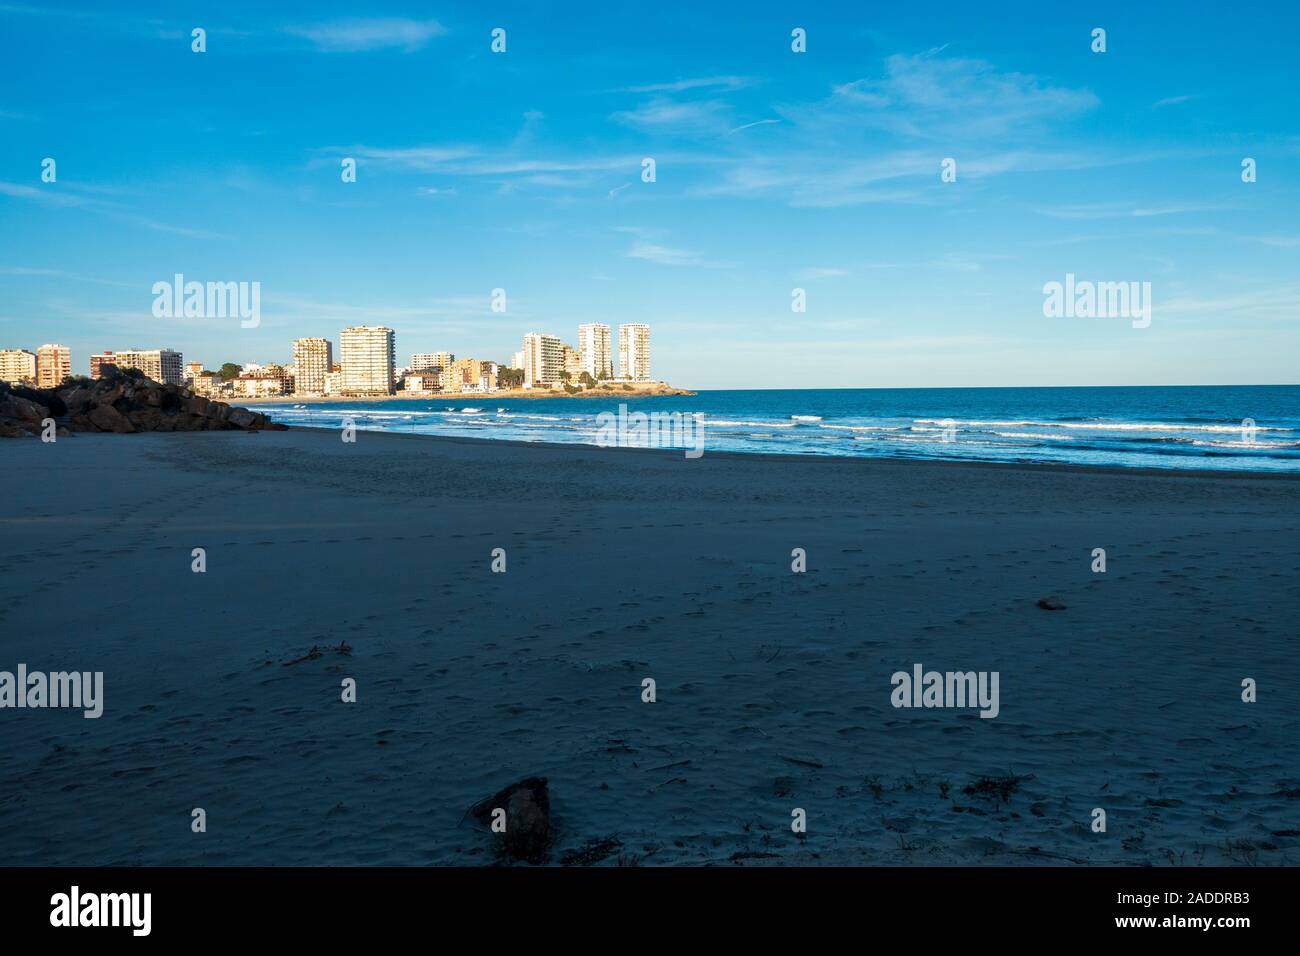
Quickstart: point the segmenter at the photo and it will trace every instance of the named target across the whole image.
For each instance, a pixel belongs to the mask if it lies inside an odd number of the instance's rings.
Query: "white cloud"
[[[401,18],[351,19],[289,27],[287,32],[308,39],[324,52],[352,52],[396,48],[411,52],[422,47],[432,38],[445,34],[446,30],[436,20],[416,20]]]

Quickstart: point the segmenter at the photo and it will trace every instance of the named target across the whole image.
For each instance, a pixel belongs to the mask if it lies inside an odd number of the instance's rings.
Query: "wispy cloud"
[[[1199,94],[1191,94],[1168,97],[1158,100],[1152,104],[1152,109],[1159,109],[1170,106],[1182,104],[1199,98]]]
[[[863,123],[885,128],[906,136],[951,139],[955,136],[1000,134],[1037,124],[1065,119],[1096,107],[1100,101],[1091,91],[1057,86],[1030,74],[998,71],[993,65],[978,59],[948,58],[929,53],[921,55],[896,54],[885,59],[883,77],[861,79],[837,86],[829,99],[815,106],[804,120],[828,124]],[[800,117],[796,107],[793,118]]]
[[[12,267],[0,267],[0,276],[31,277],[55,279],[61,281],[74,281],[123,288],[137,288],[135,284],[111,280],[57,269],[14,266]]]
[[[632,248],[625,252],[625,257],[637,259],[661,265],[678,266],[691,266],[707,264],[695,252],[664,246],[657,243],[646,241],[641,241],[634,244]]]
[[[1266,320],[1300,321],[1300,287],[1287,286],[1249,290],[1227,295],[1205,296],[1190,295],[1171,299],[1158,305],[1159,311],[1166,316],[1182,316],[1193,317],[1207,315],[1216,317],[1229,316],[1238,319],[1252,318]]]
[[[880,75],[835,85],[828,96],[812,101],[774,105],[778,117],[732,127],[728,135],[760,125],[775,127],[762,136],[762,151],[751,147],[746,136],[722,140],[734,155],[717,179],[693,186],[692,195],[776,199],[794,207],[833,208],[874,203],[935,203],[941,201],[932,184],[937,181],[940,158],[956,155],[962,181],[1016,173],[1085,168],[1110,161],[1097,151],[1045,150],[1040,146],[1043,130],[1093,108],[1099,101],[1091,91],[1061,86],[1030,74],[1002,71],[979,59],[942,57],[943,47],[918,55],[898,54],[883,59]]]
[[[738,126],[728,131],[729,135],[759,126],[765,125],[778,124],[780,120],[768,118],[752,122]]]
[[[730,125],[727,119],[729,108],[726,103],[716,100],[681,102],[662,97],[656,97],[634,109],[614,112],[611,118],[622,124],[644,130],[656,130],[681,132],[699,132],[720,131]]]
[[[552,173],[568,173],[639,169],[642,156],[598,156],[571,158],[536,158],[511,150],[493,150],[469,146],[422,146],[393,148],[355,145],[346,147],[327,147],[320,151],[335,156],[348,156],[380,166],[418,171],[470,176],[492,176],[503,177]]]
[[[1300,247],[1300,236],[1276,235],[1262,235],[1249,237],[1252,241],[1277,248],[1288,249]]]
[[[755,78],[740,76],[710,76],[676,80],[676,81],[621,88],[615,92],[648,93],[676,93],[699,89],[716,89],[726,91],[738,90],[752,85],[756,82]]]
[[[432,38],[446,34],[445,28],[435,20],[417,20],[401,18],[384,18],[380,19],[349,19],[288,27],[286,32],[309,40],[324,52],[354,52],[397,48],[409,52],[420,49]]]
[[[1207,203],[1176,203],[1160,205],[1143,205],[1122,201],[1075,204],[1041,208],[1039,213],[1053,218],[1083,220],[1123,218],[1146,218],[1224,210],[1234,208],[1229,204]]]
[[[190,238],[207,239],[227,239],[231,237],[212,231],[173,222],[164,222],[134,212],[120,203],[83,195],[71,191],[61,184],[38,187],[4,181],[0,181],[0,195],[57,207],[78,208],[106,215],[117,220],[155,231],[165,232]]]

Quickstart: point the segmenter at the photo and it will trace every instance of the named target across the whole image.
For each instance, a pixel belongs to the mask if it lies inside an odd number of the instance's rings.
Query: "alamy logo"
[[[103,672],[28,672],[26,665],[19,663],[16,672],[0,671],[0,708],[83,708],[83,718],[97,720],[103,713]]]
[[[173,282],[160,281],[153,284],[151,291],[155,297],[151,313],[157,318],[241,318],[240,328],[257,328],[260,324],[260,281],[210,282],[185,281],[183,274],[174,274]]]
[[[56,893],[51,898],[50,925],[56,927],[131,927],[134,936],[148,936],[151,931],[151,893],[82,893],[77,885],[73,885],[68,893]]]
[[[602,412],[596,416],[598,427],[597,444],[601,447],[684,448],[686,459],[697,459],[703,455],[704,417],[701,413],[655,412],[648,414],[641,412],[629,412],[627,404],[620,404],[618,413]]]
[[[999,691],[1000,672],[952,672],[924,671],[921,663],[915,663],[911,673],[900,671],[894,673],[891,678],[894,689],[891,693],[891,704],[896,708],[980,708],[980,718],[996,718],[1000,712]]]
[[[1045,284],[1042,290],[1044,296],[1043,315],[1049,318],[1131,318],[1132,328],[1148,328],[1152,321],[1151,282],[1096,282],[1076,279],[1074,273],[1067,273],[1064,283],[1052,281]]]

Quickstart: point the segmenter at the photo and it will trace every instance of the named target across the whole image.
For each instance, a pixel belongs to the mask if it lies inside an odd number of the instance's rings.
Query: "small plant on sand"
[[[1024,781],[1032,779],[1032,775],[1005,774],[992,776],[978,775],[972,783],[963,788],[962,792],[968,796],[999,800],[1003,802],[1008,802],[1011,796],[1017,792]]]
[[[1251,841],[1240,839],[1235,840],[1226,839],[1222,848],[1224,855],[1232,862],[1239,865],[1254,866],[1258,865],[1259,847]]]

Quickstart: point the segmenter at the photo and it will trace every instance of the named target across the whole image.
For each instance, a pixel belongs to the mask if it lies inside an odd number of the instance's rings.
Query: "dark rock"
[[[193,395],[188,388],[175,385],[160,385],[135,372],[116,370],[97,380],[85,378],[70,379],[57,389],[40,390],[0,383],[0,438],[40,433],[43,420],[54,417],[59,423],[61,434],[78,431],[118,432],[183,431],[242,429],[250,431],[283,430],[288,427],[271,421],[265,415]]]
[[[1040,598],[1037,602],[1038,607],[1045,610],[1053,611],[1066,609],[1067,606],[1054,596]]]
[[[512,784],[472,807],[469,813],[483,825],[490,827],[493,821],[493,811],[499,808],[505,810],[505,832],[500,834],[503,852],[512,858],[532,863],[541,863],[545,861],[551,837],[550,827],[548,782],[546,778],[529,777]]]
[[[240,408],[232,408],[227,415],[227,421],[241,428],[254,428],[260,416],[256,413]]]
[[[43,420],[50,416],[49,409],[33,400],[16,394],[0,395],[0,420],[6,420],[14,424],[38,424]]]
[[[129,419],[125,416],[112,405],[98,405],[88,412],[87,417],[97,430],[101,431],[119,433],[135,433],[136,429]]]

